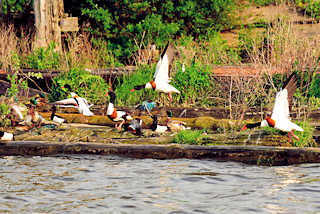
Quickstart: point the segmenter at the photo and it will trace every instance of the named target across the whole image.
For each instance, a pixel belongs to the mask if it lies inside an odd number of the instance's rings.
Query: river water
[[[197,160],[181,159],[171,160],[133,159],[110,156],[95,156],[81,155],[77,156],[39,157],[1,157],[0,213],[162,213],[169,213],[173,214],[182,213],[246,213],[320,213],[320,164],[309,164],[289,166],[273,167],[255,166],[232,162],[218,162],[211,160]]]

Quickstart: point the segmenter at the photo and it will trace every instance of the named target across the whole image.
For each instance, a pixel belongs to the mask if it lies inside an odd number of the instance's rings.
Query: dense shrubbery
[[[98,104],[104,103],[105,99],[104,96],[108,88],[108,87],[104,80],[99,76],[93,75],[88,71],[81,69],[74,68],[69,71],[64,73],[59,76],[54,78],[53,81],[51,95],[50,100],[53,101],[57,100],[64,99],[69,95],[60,87],[66,85],[64,84],[69,84],[74,92],[78,94],[79,96],[86,97],[90,102]]]

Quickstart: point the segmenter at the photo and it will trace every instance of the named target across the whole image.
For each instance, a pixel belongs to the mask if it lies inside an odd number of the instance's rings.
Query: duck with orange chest
[[[291,137],[293,137],[299,141],[299,137],[294,134],[293,131],[298,131],[303,132],[304,130],[299,126],[292,122],[290,118],[289,107],[289,102],[293,95],[296,90],[296,85],[297,81],[296,77],[294,73],[292,73],[283,86],[277,93],[274,105],[271,116],[269,114],[263,121],[255,123],[250,124],[246,124],[241,130],[251,129],[251,128],[268,126],[282,131],[284,132],[288,132],[289,141],[291,144]]]
[[[130,90],[132,92],[143,89],[152,89],[156,91],[163,92],[167,94],[171,103],[172,101],[172,97],[171,93],[180,93],[180,91],[170,84],[168,83],[170,82],[169,75],[169,61],[168,56],[166,53],[167,50],[169,45],[169,41],[161,55],[159,60],[156,66],[156,70],[154,75],[154,79],[151,81],[142,85],[135,86],[134,88]]]
[[[116,128],[119,130],[121,130],[122,125],[126,122],[132,120],[133,120],[132,116],[128,113],[124,111],[120,111],[116,109],[114,103],[115,103],[116,95],[112,90],[109,90],[106,95],[107,97],[107,94],[110,98],[109,103],[107,109],[107,114],[108,118],[114,122],[116,122],[115,127]],[[120,122],[119,124],[117,123]]]

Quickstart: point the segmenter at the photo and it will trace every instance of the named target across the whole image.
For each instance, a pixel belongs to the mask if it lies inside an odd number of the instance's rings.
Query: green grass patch
[[[298,125],[304,129],[304,132],[294,131],[294,134],[299,137],[299,141],[297,141],[293,136],[292,139],[292,145],[296,147],[312,147],[316,146],[316,142],[314,141],[313,136],[314,127],[310,125],[311,124],[306,121],[304,122],[294,122]],[[277,129],[270,127],[263,127],[263,131],[264,129],[268,134],[273,135],[287,135],[288,137],[288,132],[283,132]]]
[[[173,142],[175,143],[182,144],[190,144],[197,145],[202,144],[203,140],[205,136],[204,134],[203,136],[204,130],[184,130],[179,132],[174,136]]]
[[[291,138],[293,139],[293,145],[297,147],[314,147],[317,145],[313,138],[313,134],[314,128],[315,127],[311,126],[309,122],[305,121],[306,122],[297,122],[295,123],[304,129],[304,132],[300,132],[296,131],[295,134],[296,135],[299,137],[299,141],[298,142],[295,138]]]

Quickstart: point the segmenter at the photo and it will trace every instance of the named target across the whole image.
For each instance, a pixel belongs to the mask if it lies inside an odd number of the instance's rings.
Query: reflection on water
[[[231,162],[218,162],[210,160],[191,160],[183,159],[173,160],[133,159],[116,157],[96,156],[61,156],[57,157],[0,157],[1,170],[0,199],[0,213],[140,213],[263,213],[317,213],[320,208],[320,165],[314,164],[278,167],[264,167],[247,165]]]

